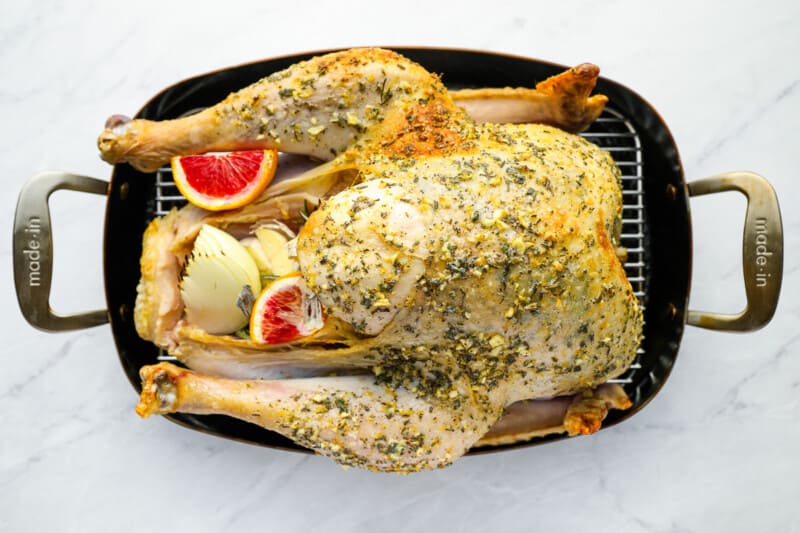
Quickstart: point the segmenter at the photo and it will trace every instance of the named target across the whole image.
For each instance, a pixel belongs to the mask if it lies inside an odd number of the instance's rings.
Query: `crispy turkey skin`
[[[104,158],[112,162],[126,161],[146,171],[159,167],[170,155],[267,146],[328,161],[296,177],[276,182],[253,205],[216,215],[188,206],[152,223],[146,234],[135,318],[139,334],[166,348],[194,371],[163,364],[143,369],[142,415],[180,411],[200,413],[221,412],[263,425],[342,463],[384,471],[406,472],[447,465],[474,445],[514,402],[588,392],[625,371],[635,356],[642,332],[642,311],[616,254],[622,199],[619,172],[609,154],[553,125],[492,123],[493,115],[505,119],[508,100],[545,122],[579,130],[599,114],[605,99],[589,95],[597,75],[596,67],[582,66],[543,83],[535,90],[490,90],[450,94],[437,77],[395,53],[377,49],[356,49],[314,58],[266,78],[193,117],[165,122],[132,121],[104,131],[98,142]],[[184,320],[179,290],[180,274],[200,225],[208,222],[241,237],[264,219],[277,219],[299,230],[296,255],[305,282],[321,301],[330,321],[321,333],[290,345],[260,346],[245,340],[209,335]],[[597,427],[608,406],[625,404],[597,400],[591,416],[573,434]],[[310,201],[316,208],[304,224],[296,213]],[[493,101],[502,109],[492,115]]]

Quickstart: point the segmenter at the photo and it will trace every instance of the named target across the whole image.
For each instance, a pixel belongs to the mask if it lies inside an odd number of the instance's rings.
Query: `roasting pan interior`
[[[617,381],[624,386],[634,405],[628,411],[611,411],[602,427],[612,426],[641,409],[663,385],[675,360],[684,324],[689,291],[691,238],[686,189],[676,147],[662,119],[640,96],[618,84],[601,78],[596,91],[608,95],[609,103],[601,118],[582,135],[611,153],[622,170],[624,206],[621,244],[629,251],[624,268],[645,310],[644,338],[635,362]],[[157,347],[137,336],[133,322],[133,316],[142,234],[149,220],[185,203],[172,183],[169,167],[152,174],[142,174],[128,165],[116,165],[112,176],[106,227],[106,291],[114,335],[123,368],[137,391],[140,387],[138,368],[164,358]],[[441,76],[448,88],[476,87],[531,86],[567,67],[517,57],[471,51],[409,48],[396,50]],[[136,117],[159,120],[177,117],[196,109],[213,105],[231,92],[315,54],[305,54],[234,67],[183,81],[155,96]],[[256,426],[226,416],[173,414],[168,417],[179,423],[214,434],[273,447],[299,449],[292,441]],[[537,438],[523,445],[558,440],[560,436]]]

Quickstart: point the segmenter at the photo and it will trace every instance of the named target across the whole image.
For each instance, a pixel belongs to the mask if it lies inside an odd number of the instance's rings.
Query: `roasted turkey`
[[[588,434],[598,428],[608,408],[630,405],[620,387],[603,384],[625,371],[634,358],[642,334],[642,312],[618,257],[622,198],[619,170],[608,154],[575,134],[600,115],[606,97],[590,95],[599,72],[593,65],[580,65],[531,88],[448,91],[438,77],[398,54],[381,49],[355,49],[316,57],[276,73],[194,115],[164,122],[112,118],[97,142],[103,158],[112,163],[128,162],[142,171],[155,171],[175,155],[248,148],[271,148],[312,158],[317,164],[293,173],[284,157],[275,180],[258,200],[240,209],[215,214],[189,205],[152,222],[145,234],[135,319],[139,335],[160,345],[189,369],[166,363],[144,367],[139,415],[176,412],[224,413],[268,428],[340,463],[382,471],[408,472],[448,465],[479,442],[492,444],[551,431]],[[296,231],[296,259],[304,281],[325,310],[325,326],[312,335],[287,344],[265,345],[228,335],[211,334],[187,320],[180,292],[181,277],[200,228],[206,223],[244,239],[263,221],[277,221]],[[546,409],[540,426],[504,431],[510,419]]]

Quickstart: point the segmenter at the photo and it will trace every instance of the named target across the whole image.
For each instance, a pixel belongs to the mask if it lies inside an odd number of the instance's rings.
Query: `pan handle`
[[[72,315],[60,315],[54,312],[49,304],[52,275],[53,244],[48,199],[53,192],[63,189],[104,195],[108,194],[108,182],[92,178],[56,171],[41,172],[29,180],[20,192],[15,214],[13,241],[13,265],[17,297],[22,314],[32,326],[45,331],[62,331],[86,328],[108,323],[109,319],[106,309]]]
[[[687,320],[689,324],[709,329],[732,331],[754,331],[766,325],[774,315],[778,301],[782,281],[783,263],[783,231],[779,206],[775,191],[766,179],[752,172],[739,171],[724,174],[688,183],[689,196],[697,196],[726,191],[739,191],[747,197],[747,204],[743,241],[743,270],[747,303],[745,309],[736,314],[722,314],[709,312],[689,311]]]

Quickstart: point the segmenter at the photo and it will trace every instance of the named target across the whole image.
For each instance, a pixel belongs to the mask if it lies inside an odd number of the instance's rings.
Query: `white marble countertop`
[[[78,2],[14,2],[0,7],[0,165],[4,172],[2,253],[0,379],[0,531],[371,531],[398,530],[709,532],[800,531],[800,253],[800,215],[793,205],[800,192],[796,163],[800,99],[800,5],[796,2],[672,2],[649,8],[645,2],[475,2],[408,2],[381,8],[377,2],[320,2],[317,7],[230,0],[222,4],[154,2]],[[30,176],[44,169],[59,169],[108,179],[111,169],[98,159],[94,140],[108,114],[133,113],[160,89],[185,77],[247,61],[310,50],[366,44],[464,47],[512,53],[567,64],[590,61],[600,64],[604,75],[637,90],[663,115],[679,146],[688,180],[742,168],[760,172],[772,182],[782,203],[786,253],[782,298],[772,323],[756,333],[730,334],[687,328],[671,379],[648,407],[626,422],[596,435],[528,449],[464,458],[448,469],[404,477],[342,469],[324,458],[270,450],[204,435],[157,418],[143,422],[132,412],[137,398],[120,368],[109,326],[62,334],[46,334],[29,327],[17,309],[11,265],[11,226],[17,193]],[[734,312],[744,305],[740,255],[744,200],[734,193],[692,200],[695,260],[691,307]],[[51,198],[57,248],[52,306],[65,313],[103,306],[101,247],[102,198],[60,192]]]

